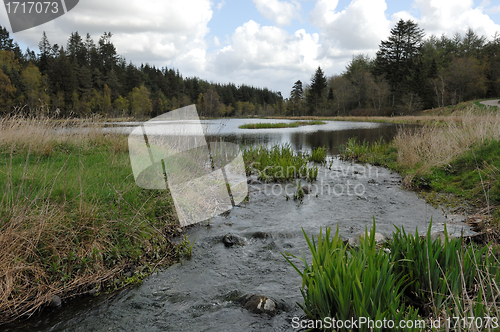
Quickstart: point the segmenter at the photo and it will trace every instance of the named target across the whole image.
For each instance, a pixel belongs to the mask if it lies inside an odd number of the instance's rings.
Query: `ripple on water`
[[[284,194],[273,195],[270,190],[271,185],[256,185],[258,190],[250,196],[250,201],[229,212],[231,224],[226,217],[218,216],[210,220],[209,227],[205,224],[197,225],[187,230],[187,237],[196,240],[193,250],[193,258],[154,274],[140,285],[106,298],[93,299],[91,305],[72,303],[60,310],[57,315],[35,319],[28,324],[31,331],[87,331],[91,330],[138,331],[280,331],[291,329],[291,317],[303,315],[296,302],[302,302],[300,291],[301,278],[281,255],[285,252],[301,257],[308,251],[302,230],[309,234],[318,234],[320,227],[330,226],[339,229],[341,236],[346,239],[371,227],[375,216],[377,231],[384,234],[391,234],[395,225],[413,232],[417,227],[421,232],[425,231],[431,218],[438,229],[447,220],[441,210],[428,205],[413,192],[406,191],[400,188],[400,176],[378,167],[375,176],[339,176],[323,167],[316,182],[323,187],[358,185],[363,186],[363,192],[352,195],[336,195],[326,191],[307,195],[302,203],[286,199]],[[278,300],[286,308],[273,317],[251,313],[234,301],[238,298],[249,294],[260,294]],[[232,234],[246,240],[241,245],[225,246],[221,239],[228,234]],[[333,168],[344,169],[351,166],[336,159]],[[465,225],[456,220],[447,230],[459,230]],[[23,330],[18,326],[7,331]]]

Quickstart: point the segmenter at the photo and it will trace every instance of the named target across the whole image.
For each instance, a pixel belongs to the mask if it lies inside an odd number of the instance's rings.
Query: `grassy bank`
[[[497,109],[493,107],[488,107],[480,103],[482,100],[475,100],[460,103],[455,105],[446,106],[443,108],[436,108],[422,111],[412,115],[384,116],[277,116],[265,117],[269,119],[279,119],[298,120],[303,121],[307,120],[318,121],[341,121],[364,122],[389,123],[402,124],[413,124],[430,125],[434,124],[443,125],[452,122],[460,123],[465,117],[472,112],[477,113],[494,113]]]
[[[415,130],[404,129],[398,133],[392,142],[388,143],[381,142],[371,145],[351,139],[348,143],[341,148],[341,159],[365,162],[385,166],[402,174],[406,186],[410,188],[417,188],[453,194],[457,197],[464,198],[478,210],[483,208],[486,212],[496,210],[495,219],[498,220],[499,212],[497,208],[500,202],[500,114],[489,112],[480,113],[473,110],[468,111],[460,117],[460,121],[451,120],[440,125],[427,125]]]
[[[188,241],[184,241],[184,246],[175,245],[170,239],[177,230],[177,221],[171,197],[164,191],[144,190],[135,185],[130,165],[126,136],[103,134],[90,122],[78,121],[81,127],[69,122],[19,118],[10,118],[0,120],[0,324],[20,317],[31,315],[50,302],[54,294],[63,299],[90,292],[111,290],[140,280],[150,273],[155,266],[175,262],[189,246]]]
[[[313,261],[309,263],[305,257],[300,259],[304,265],[303,269],[298,266],[297,257],[289,255],[285,257],[301,276],[303,281],[301,290],[304,301],[301,306],[311,323],[306,327],[329,331],[351,331],[343,325],[334,330],[327,319],[333,317],[338,321],[358,320],[359,325],[356,331],[387,331],[460,330],[464,331],[495,330],[499,326],[498,315],[498,299],[500,292],[497,286],[500,281],[500,268],[498,260],[488,248],[464,243],[462,238],[433,239],[429,228],[426,236],[412,235],[399,228],[390,240],[380,246],[375,244],[375,220],[371,233],[366,232],[358,248],[351,248],[341,240],[338,230],[334,235],[328,227],[326,233],[310,238],[304,232]],[[375,321],[394,321],[394,326],[371,326],[366,322],[361,326],[362,317]],[[406,327],[399,326],[400,321],[406,323]]]
[[[326,123],[327,122],[315,120],[317,121],[298,121],[286,123],[260,123],[248,124],[240,125],[239,128],[242,129],[265,129],[288,128],[293,128],[301,126],[316,125],[321,125]]]

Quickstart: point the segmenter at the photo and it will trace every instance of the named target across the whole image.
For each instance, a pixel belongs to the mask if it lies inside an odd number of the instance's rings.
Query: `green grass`
[[[327,152],[325,147],[318,147],[314,149],[313,150],[309,159],[311,161],[319,163],[324,163],[327,155]]]
[[[429,171],[423,173],[418,169],[422,166],[418,164],[412,168],[405,168],[398,163],[398,152],[392,143],[379,142],[372,144],[357,142],[356,138],[350,138],[348,143],[340,147],[340,158],[347,161],[354,161],[383,166],[398,172],[403,176],[411,179],[411,183],[408,183],[411,187],[451,194],[458,198],[465,200],[474,206],[479,207],[496,206],[500,205],[500,141],[492,140],[486,141],[473,147],[462,155],[458,155],[447,165],[433,168]],[[500,221],[500,209],[497,209],[495,220]],[[432,196],[426,195],[429,200]],[[457,205],[455,201],[452,205]]]
[[[377,166],[383,166],[394,170],[398,169],[397,160],[397,152],[392,143],[387,143],[382,140],[370,144],[365,141],[359,143],[356,136],[348,139],[347,143],[339,147],[340,152],[339,155],[340,159],[346,161],[355,161],[363,163],[368,163]]]
[[[307,165],[310,157],[306,154],[295,153],[290,144],[285,144],[272,147],[270,149],[263,146],[253,147],[249,147],[243,151],[243,156],[245,163],[246,172],[247,176],[253,174],[257,174],[259,180],[266,182],[282,182],[291,181],[298,178],[302,178],[311,181],[316,180],[318,170],[316,166]]]
[[[180,246],[172,243],[170,239],[178,224],[172,199],[167,191],[141,189],[136,185],[132,173],[125,135],[119,137],[102,135],[96,139],[84,138],[78,140],[44,142],[44,147],[34,151],[29,145],[12,144],[0,145],[0,259],[0,274],[13,281],[7,285],[0,281],[4,291],[0,295],[0,323],[37,310],[44,305],[51,294],[57,294],[62,298],[87,291],[100,285],[105,289],[140,281],[154,270],[154,266],[176,262],[184,253],[189,256],[190,244],[184,241]],[[124,278],[121,271],[128,266],[136,266],[136,272],[132,278]]]
[[[341,240],[338,229],[333,236],[330,228],[323,234],[321,228],[318,236],[310,238],[304,233],[312,258],[310,264],[305,256],[301,259],[289,254],[283,256],[292,265],[302,278],[301,292],[304,302],[300,305],[309,319],[325,321],[326,317],[334,317],[338,320],[348,320],[368,317],[374,320],[393,320],[397,323],[402,320],[418,320],[439,319],[443,320],[449,317],[497,317],[497,298],[500,293],[496,286],[500,280],[500,271],[498,260],[486,247],[480,248],[472,244],[465,245],[460,238],[431,239],[430,226],[425,237],[406,233],[403,229],[397,229],[392,239],[381,246],[375,244],[375,220],[371,232],[366,231],[359,248],[351,248]],[[366,325],[359,327],[359,331],[371,331]],[[304,269],[299,268],[297,260],[304,264]],[[421,327],[407,330],[421,331]],[[401,331],[396,327],[390,331]],[[348,331],[344,328],[339,331]]]
[[[491,140],[473,148],[462,155],[456,157],[450,164],[443,167],[434,168],[430,174],[421,177],[419,185],[423,183],[429,186],[434,190],[451,193],[457,196],[465,198],[472,201],[482,202],[483,204],[500,205],[500,141]]]
[[[260,123],[248,124],[240,125],[239,128],[242,129],[264,129],[285,128],[292,128],[301,126],[314,125],[321,125],[326,123],[327,122],[315,120],[317,121],[298,121],[286,123]]]

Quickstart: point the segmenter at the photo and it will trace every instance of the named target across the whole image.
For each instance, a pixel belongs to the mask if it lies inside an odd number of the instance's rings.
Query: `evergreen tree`
[[[292,104],[291,108],[292,114],[292,116],[299,115],[300,115],[301,105],[303,97],[303,87],[302,82],[299,80],[294,83],[294,85],[290,94],[290,101]]]
[[[308,89],[307,98],[307,103],[310,116],[315,112],[322,106],[324,99],[325,95],[325,91],[327,87],[327,81],[323,71],[319,66],[316,71],[311,80],[310,88]]]
[[[392,30],[388,40],[381,42],[380,47],[375,60],[375,73],[384,77],[388,81],[395,96],[395,100],[399,103],[404,93],[413,92],[409,83],[409,77],[412,77],[414,71],[417,66],[416,64],[421,54],[422,40],[424,33],[422,29],[415,23],[411,20],[405,21],[401,19]]]
[[[51,55],[52,48],[45,32],[44,30],[42,37],[42,38],[38,45],[40,53],[39,58],[38,64],[39,68],[42,73],[47,73],[48,69],[49,70]]]
[[[12,39],[11,40],[10,35],[6,28],[5,28],[0,25],[0,50],[4,50],[12,52],[18,60],[23,60],[23,56],[18,44]]]
[[[115,47],[110,40],[112,36],[111,32],[103,34],[99,40],[98,47],[98,51],[100,63],[100,69],[103,74],[107,74],[118,62],[118,58]]]

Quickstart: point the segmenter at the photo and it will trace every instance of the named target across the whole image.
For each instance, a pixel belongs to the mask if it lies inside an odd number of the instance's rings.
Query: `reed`
[[[290,144],[276,145],[270,149],[263,146],[254,147],[250,147],[244,150],[243,154],[247,175],[257,173],[259,180],[266,182],[284,182],[293,180],[299,178],[315,180],[317,175],[317,168],[308,164],[309,155],[294,152]]]
[[[434,240],[431,236],[431,224],[426,235],[422,237],[417,232],[413,235],[407,233],[402,229],[396,229],[392,239],[378,247],[375,242],[375,220],[371,231],[366,231],[359,248],[351,248],[341,240],[338,230],[333,234],[328,226],[324,235],[321,228],[318,237],[310,237],[304,232],[310,253],[310,264],[306,257],[299,258],[289,254],[283,255],[302,278],[301,292],[304,300],[303,304],[299,304],[309,319],[325,321],[326,317],[334,317],[339,320],[348,320],[369,317],[374,320],[412,321],[420,323],[420,327],[408,330],[422,330],[424,326],[430,327],[430,320],[440,319],[442,328],[446,325],[446,321],[458,322],[462,331],[476,331],[485,328],[487,317],[498,317],[500,262],[488,247],[479,247],[474,244],[465,244],[461,238],[438,238]],[[482,319],[482,327],[477,329],[478,320],[471,324],[468,317],[477,317]],[[367,325],[359,327],[359,331],[372,331]],[[490,328],[485,330],[491,330],[496,325],[490,320]],[[304,268],[299,268],[297,261],[303,262]],[[396,327],[394,331],[403,330]],[[340,331],[349,330],[342,327]]]

